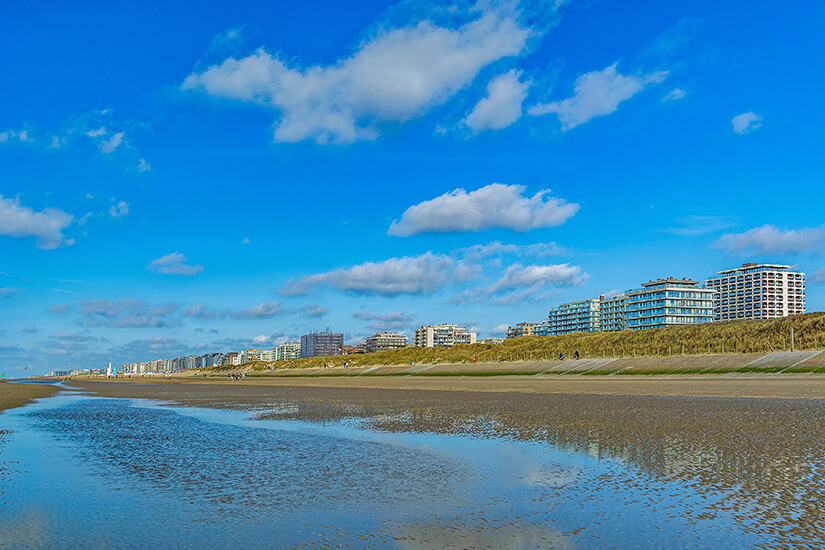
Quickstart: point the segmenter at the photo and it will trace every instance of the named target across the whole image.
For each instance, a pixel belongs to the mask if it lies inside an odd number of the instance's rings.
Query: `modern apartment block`
[[[324,332],[314,332],[302,336],[300,345],[302,358],[325,356],[341,355],[343,351],[343,333],[332,333],[328,327]]]
[[[476,333],[469,332],[466,328],[451,324],[437,325],[423,326],[417,329],[415,334],[414,345],[418,347],[431,347],[450,346],[462,344],[471,344],[476,343]]]
[[[637,330],[679,325],[713,322],[713,305],[717,290],[700,287],[698,281],[683,279],[679,280],[671,277],[642,284],[641,288],[627,292],[627,298],[625,318],[626,328]]]
[[[789,265],[746,263],[739,268],[720,271],[705,281],[705,286],[718,290],[713,305],[714,320],[720,321],[738,319],[768,319],[805,313],[805,273],[791,270]]]
[[[599,305],[600,327],[599,331],[607,331],[611,332],[624,330],[626,324],[625,317],[627,301],[627,296],[624,294],[619,294],[606,299],[604,295],[600,296]]]
[[[547,322],[542,332],[547,335],[558,335],[579,332],[595,332],[600,330],[600,318],[599,309],[600,299],[590,299],[560,305],[549,310]]]
[[[250,362],[263,360],[262,355],[263,354],[262,350],[248,349],[248,350],[241,352],[240,364],[244,364]]]
[[[539,322],[522,322],[517,324],[514,326],[508,327],[506,335],[509,338],[527,336],[535,335],[537,329],[543,324]]]
[[[393,349],[399,349],[407,346],[407,337],[396,333],[386,332],[380,332],[367,337],[365,342],[366,346],[366,352],[371,353]]]
[[[277,346],[272,350],[273,356],[273,361],[279,361],[297,359],[301,358],[301,346],[300,342],[287,342],[279,346]]]

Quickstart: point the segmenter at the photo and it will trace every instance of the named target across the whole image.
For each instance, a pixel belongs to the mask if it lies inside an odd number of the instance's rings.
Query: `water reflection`
[[[531,395],[463,394],[459,392],[358,392],[221,390],[221,396],[177,388],[174,398],[193,406],[228,403],[231,409],[253,410],[259,421],[234,411],[178,409],[122,399],[59,398],[0,416],[0,427],[14,430],[0,452],[5,499],[0,541],[16,541],[10,547],[56,547],[89,546],[116,547],[153,546],[238,547],[347,546],[511,548],[691,547],[695,548],[816,547],[822,540],[822,519],[816,507],[822,500],[822,456],[816,441],[823,433],[823,405],[816,402]],[[157,387],[127,388],[146,397],[163,398]]]

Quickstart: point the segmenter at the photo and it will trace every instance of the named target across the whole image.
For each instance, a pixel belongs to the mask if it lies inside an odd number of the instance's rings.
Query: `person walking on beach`
[[[580,354],[578,350],[576,350],[574,354],[574,359],[577,360],[580,358]]]
[[[558,360],[559,359],[560,361],[565,359],[565,355],[564,357],[563,352],[560,352]]]

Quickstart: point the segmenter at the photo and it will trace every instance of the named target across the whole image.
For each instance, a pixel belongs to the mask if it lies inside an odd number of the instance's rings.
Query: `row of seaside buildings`
[[[687,325],[741,319],[768,319],[805,313],[805,274],[786,265],[746,263],[740,267],[721,271],[701,283],[695,280],[670,278],[651,280],[637,288],[613,295],[562,304],[550,310],[547,319],[539,322],[523,322],[509,328],[508,337],[531,335],[557,335],[580,332],[639,330],[679,325]]]
[[[477,335],[466,328],[452,324],[423,326],[416,330],[415,337],[412,344],[408,344],[408,338],[400,334],[389,332],[380,332],[367,337],[365,342],[356,346],[344,345],[344,333],[332,333],[329,328],[324,331],[312,332],[301,337],[300,342],[287,342],[268,350],[250,349],[240,352],[218,353],[209,353],[198,356],[191,355],[182,357],[124,364],[121,372],[126,375],[167,372],[175,372],[220,366],[237,366],[252,362],[273,362],[303,358],[366,353],[404,348],[409,346],[426,347],[435,347],[477,343]]]
[[[805,274],[786,265],[747,263],[738,268],[720,271],[702,283],[694,280],[670,278],[653,280],[619,294],[561,304],[550,310],[546,319],[539,322],[523,322],[509,327],[507,337],[535,335],[558,335],[579,332],[637,330],[741,319],[767,319],[805,313]],[[272,362],[302,358],[376,352],[407,347],[437,347],[476,343],[477,335],[466,328],[452,324],[422,326],[416,330],[413,341],[409,344],[406,336],[390,332],[375,333],[358,346],[344,345],[344,335],[326,330],[303,335],[299,342],[288,342],[267,350],[251,349],[241,352],[215,353],[124,364],[122,373],[133,374],[190,370],[218,366],[234,366],[252,362]],[[487,343],[501,343],[502,339],[490,338],[481,341]]]

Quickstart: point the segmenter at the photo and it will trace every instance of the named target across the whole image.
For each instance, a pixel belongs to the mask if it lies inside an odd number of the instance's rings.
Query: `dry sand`
[[[2,383],[0,383],[0,412],[7,409],[19,407],[27,404],[35,399],[48,397],[61,389],[57,387],[47,384]]]
[[[198,378],[190,375],[176,376],[170,380],[157,377],[119,378],[116,383],[149,383],[161,385],[248,386],[291,388],[326,388],[343,390],[349,388],[396,390],[416,390],[561,394],[628,395],[674,397],[788,398],[825,399],[825,375],[786,375],[729,374],[688,376],[672,375],[638,376],[560,376],[546,375],[524,376],[512,375],[490,376],[361,376],[251,377],[241,381],[230,381],[223,377]]]

